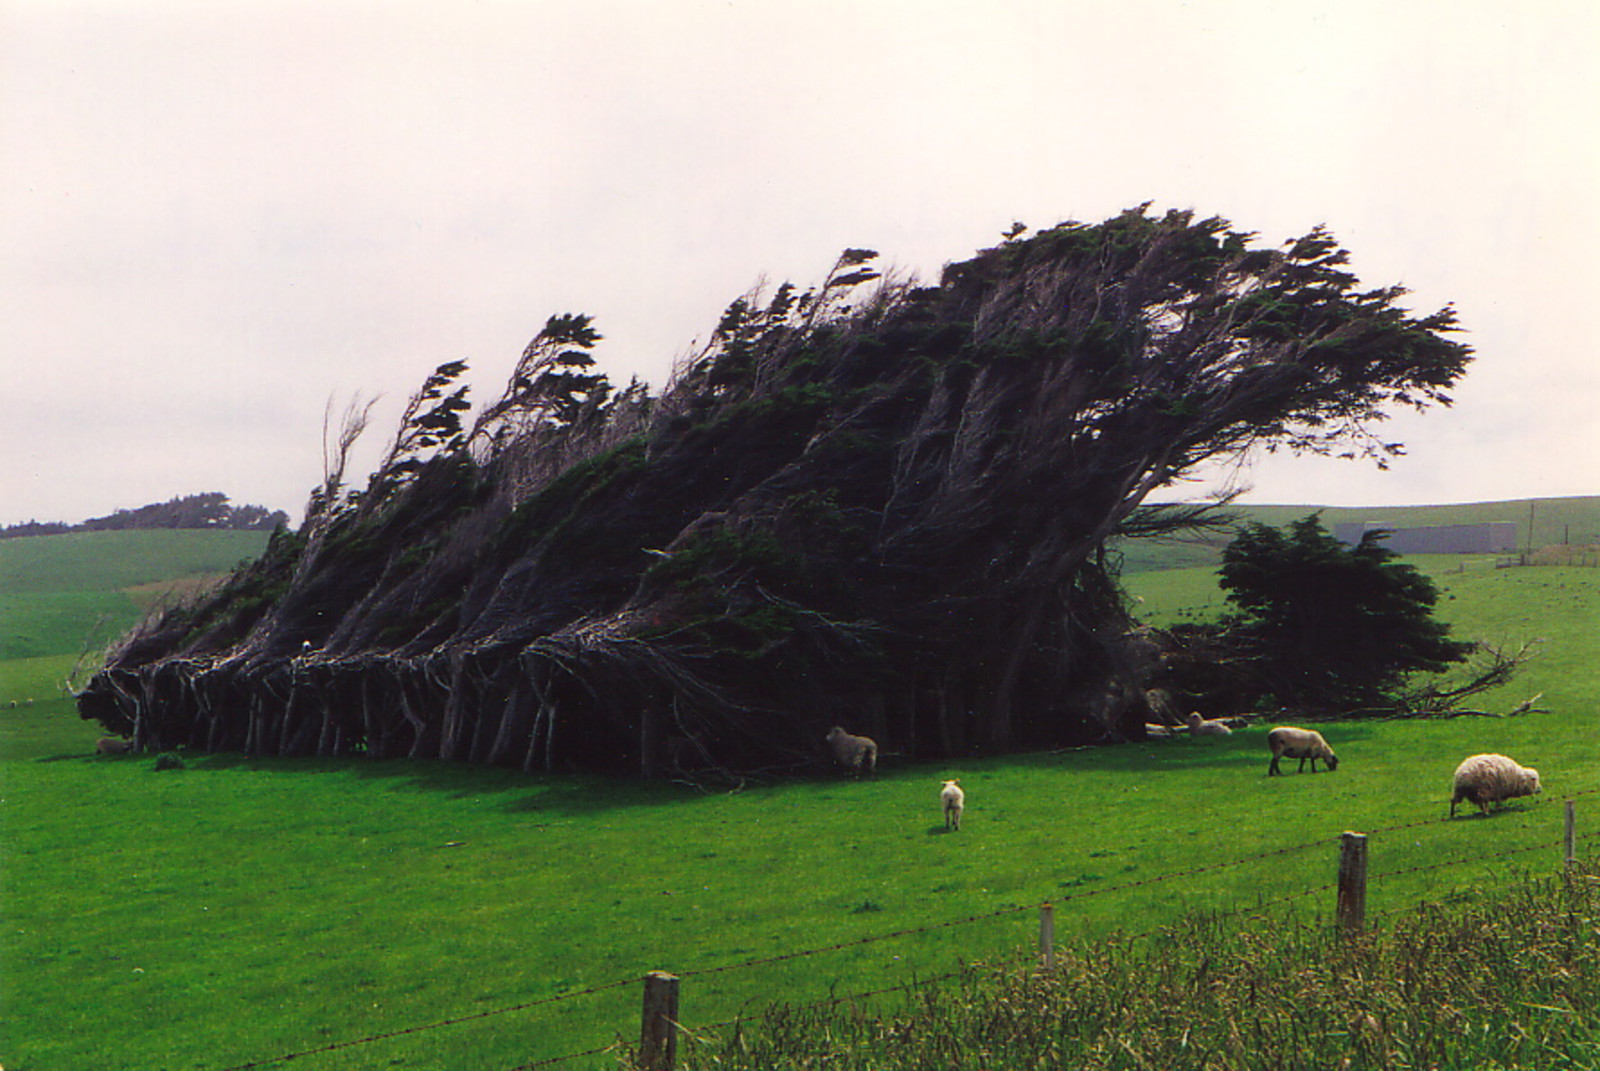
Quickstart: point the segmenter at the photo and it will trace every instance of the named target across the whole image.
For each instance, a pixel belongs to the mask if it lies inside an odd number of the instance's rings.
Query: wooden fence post
[[[1044,969],[1048,972],[1054,972],[1056,968],[1053,903],[1046,902],[1041,905],[1039,917],[1040,921],[1039,946]]]
[[[1367,870],[1367,836],[1353,832],[1344,832],[1342,836],[1342,843],[1338,874],[1337,916],[1340,926],[1347,934],[1359,931],[1364,926]]]
[[[1564,855],[1566,868],[1570,869],[1576,864],[1575,806],[1574,800],[1569,798],[1565,800],[1564,831]]]
[[[679,977],[666,972],[652,971],[645,976],[640,1048],[640,1065],[643,1071],[673,1071],[676,1047],[679,997]]]

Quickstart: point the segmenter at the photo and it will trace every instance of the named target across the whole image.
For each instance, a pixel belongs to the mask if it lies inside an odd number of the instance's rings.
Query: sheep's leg
[[[1268,772],[1268,776],[1281,775],[1281,771],[1279,767],[1281,755],[1275,753],[1272,758]]]

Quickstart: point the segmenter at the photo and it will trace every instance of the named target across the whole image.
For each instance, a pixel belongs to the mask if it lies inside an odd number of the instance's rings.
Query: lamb
[[[1329,771],[1337,770],[1338,758],[1319,732],[1288,726],[1279,726],[1268,732],[1267,743],[1272,753],[1272,757],[1268,772],[1269,776],[1281,774],[1280,759],[1285,756],[1301,760],[1297,772],[1304,772],[1307,759],[1311,764],[1311,772],[1315,773],[1317,760],[1322,759]]]
[[[964,806],[964,792],[959,786],[958,780],[944,780],[940,795],[947,831],[959,830]]]
[[[864,770],[869,774],[875,772],[878,750],[878,746],[871,738],[849,734],[841,727],[836,726],[831,729],[826,738],[837,760],[858,775]]]
[[[114,737],[102,737],[97,741],[96,749],[99,754],[108,755],[119,755],[131,753],[134,746],[133,741]]]
[[[1493,753],[1472,755],[1463,761],[1454,772],[1450,817],[1454,817],[1457,805],[1464,799],[1478,805],[1481,813],[1488,814],[1493,804],[1515,798],[1537,794],[1543,790],[1537,769],[1522,767],[1506,756]]]
[[[1232,730],[1221,720],[1206,720],[1197,712],[1191,712],[1186,720],[1189,731],[1192,736],[1220,736],[1231,735]]]

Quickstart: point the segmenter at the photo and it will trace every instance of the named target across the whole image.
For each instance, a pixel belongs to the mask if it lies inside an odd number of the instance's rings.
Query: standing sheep
[[[1515,798],[1537,794],[1543,791],[1537,769],[1523,767],[1505,755],[1486,753],[1471,756],[1463,761],[1454,772],[1450,817],[1454,818],[1457,805],[1464,799],[1478,805],[1481,813],[1488,814],[1493,804]]]
[[[1191,712],[1186,719],[1187,726],[1191,736],[1220,736],[1231,735],[1232,730],[1221,720],[1206,720],[1197,712]]]
[[[1338,759],[1324,738],[1318,732],[1290,726],[1276,727],[1268,733],[1267,741],[1272,757],[1268,772],[1269,776],[1281,774],[1280,759],[1285,756],[1301,760],[1297,772],[1303,772],[1308,758],[1311,763],[1311,772],[1316,773],[1316,761],[1321,758],[1330,772],[1337,769]]]
[[[869,774],[875,772],[878,749],[877,744],[870,737],[850,735],[841,727],[836,726],[831,729],[826,738],[837,760],[858,775],[864,770]]]
[[[959,786],[958,780],[943,781],[940,797],[947,831],[959,830],[964,806],[964,792]]]

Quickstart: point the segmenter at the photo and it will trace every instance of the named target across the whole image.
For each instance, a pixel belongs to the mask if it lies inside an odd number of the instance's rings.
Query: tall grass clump
[[[1329,925],[1285,914],[1191,915],[1145,939],[1082,944],[1061,951],[1052,974],[1021,960],[967,965],[949,977],[886,997],[774,1006],[745,1021],[686,1032],[684,1067],[726,1070],[827,1067],[835,1071],[961,1067],[1121,1069],[1580,1068],[1600,1067],[1600,869],[1590,864],[1560,876],[1536,878],[1418,906],[1359,936],[1343,937]]]

